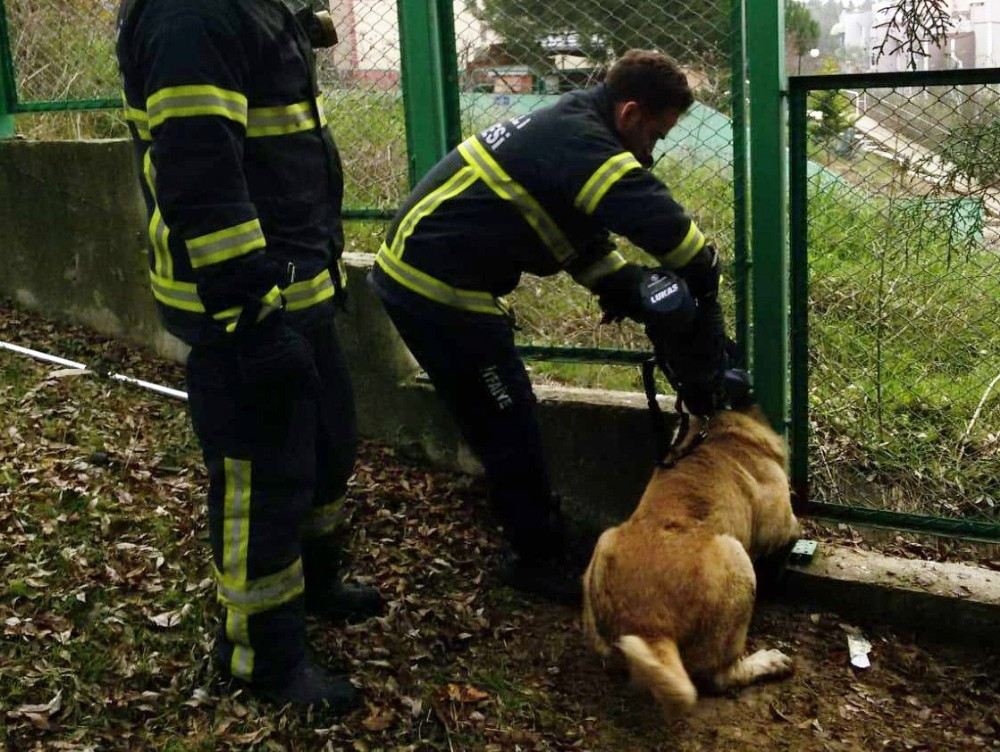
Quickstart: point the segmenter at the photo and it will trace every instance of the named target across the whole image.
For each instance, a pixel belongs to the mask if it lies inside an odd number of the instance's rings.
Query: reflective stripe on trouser
[[[257,682],[278,681],[305,656],[303,587],[309,574],[303,571],[301,547],[304,528],[309,525],[314,507],[326,512],[331,502],[343,497],[353,464],[356,445],[353,399],[332,319],[326,319],[304,333],[312,346],[322,384],[316,395],[264,393],[239,379],[234,351],[227,345],[193,347],[187,366],[189,401],[193,422],[209,471],[209,531],[218,583],[218,595],[226,614],[217,643],[219,660],[231,674]]]
[[[552,497],[536,414],[536,400],[524,366],[514,347],[513,333],[508,320],[493,316],[474,316],[441,308],[440,314],[417,314],[408,308],[383,299],[383,304],[405,343],[433,383],[436,392],[451,412],[465,439],[484,466],[491,502],[503,523],[506,536],[517,552],[530,556],[543,556],[551,551],[553,542],[548,523],[548,510]]]

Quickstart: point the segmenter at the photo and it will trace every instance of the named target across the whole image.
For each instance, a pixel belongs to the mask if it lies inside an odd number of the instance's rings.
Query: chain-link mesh
[[[731,259],[733,217],[732,144],[729,93],[731,29],[729,0],[709,0],[696,4],[667,0],[480,0],[454,3],[463,128],[466,135],[486,127],[491,123],[552,104],[562,93],[599,82],[614,59],[630,48],[658,49],[672,56],[685,69],[698,101],[659,148],[656,170],[726,258]],[[601,312],[590,295],[564,275],[543,280],[527,276],[511,299],[521,327],[520,341],[525,344],[644,349],[647,345],[639,328],[632,326],[598,326]],[[600,375],[587,377],[583,367],[573,367],[573,378],[616,385],[604,368]],[[617,385],[634,386],[634,374],[630,373]],[[627,254],[637,258],[638,250],[626,248]]]
[[[120,87],[114,53],[114,24],[118,3],[102,0],[6,0],[11,47],[17,79],[18,96],[21,102],[42,101],[81,100],[117,96]]]
[[[810,335],[809,339],[810,483],[813,499],[904,512],[1000,521],[1000,280],[997,245],[1000,234],[1000,89],[990,86],[957,86],[810,92],[808,226]]]
[[[343,158],[345,177],[345,209],[395,209],[405,196],[408,188],[407,149],[401,84],[399,25],[395,0],[332,0],[330,8],[341,39],[333,50],[320,52],[319,63],[320,84],[325,96],[328,117]],[[375,251],[384,228],[377,225],[366,229],[364,242],[351,250]]]

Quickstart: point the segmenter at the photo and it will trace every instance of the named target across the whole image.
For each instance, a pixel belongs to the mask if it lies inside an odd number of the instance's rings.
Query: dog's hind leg
[[[631,678],[634,683],[650,691],[668,719],[675,718],[692,707],[697,699],[697,691],[682,663],[676,642],[672,639],[647,640],[635,635],[621,636],[617,643],[626,660]]]
[[[718,672],[711,677],[712,688],[720,692],[728,689],[746,686],[763,680],[783,678],[792,674],[794,670],[793,660],[777,649],[760,650],[748,656],[743,657],[730,666]]]
[[[593,649],[603,659],[608,659],[612,654],[612,647],[601,635],[597,625],[593,601],[595,597],[600,598],[603,594],[605,558],[605,550],[609,544],[614,528],[604,532],[597,543],[591,560],[583,577],[582,587],[583,593],[582,624],[583,630]]]

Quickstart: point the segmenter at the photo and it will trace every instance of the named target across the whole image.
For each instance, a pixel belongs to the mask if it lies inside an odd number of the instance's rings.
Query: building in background
[[[331,0],[331,11],[341,40],[333,51],[333,65],[336,76],[342,84],[389,90],[399,87],[400,75],[399,24],[396,0]],[[478,51],[498,41],[469,11],[465,2],[454,2],[456,43],[460,70],[464,68]]]
[[[1000,66],[1000,0],[950,0],[949,7],[952,24],[943,46],[939,47],[925,39],[925,47],[929,54],[917,60],[918,70],[933,70],[963,68],[980,68]],[[897,3],[893,0],[839,0],[841,10],[838,21],[830,30],[831,34],[841,39],[841,48],[850,69],[856,67],[860,72],[875,71],[883,72],[908,70],[910,56],[903,51],[890,52],[896,45],[890,40],[882,57],[876,62],[872,61],[873,54],[885,40],[888,29],[882,25],[890,19],[890,11]],[[827,3],[814,1],[808,4],[814,8]]]

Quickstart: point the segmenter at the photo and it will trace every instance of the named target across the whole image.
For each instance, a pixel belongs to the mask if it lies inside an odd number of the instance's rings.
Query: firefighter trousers
[[[529,559],[544,559],[554,553],[555,509],[536,412],[536,400],[526,369],[515,348],[511,323],[502,316],[468,314],[438,306],[409,307],[384,298],[382,302],[400,335],[433,384],[436,391],[453,416],[463,436],[484,467],[491,504],[500,519],[513,550]]]
[[[279,683],[305,656],[303,592],[310,582],[336,575],[336,572],[303,570],[302,538],[336,539],[343,524],[345,492],[357,451],[356,417],[351,382],[331,316],[300,330],[312,348],[321,384],[316,394],[263,393],[241,381],[232,344],[195,345],[187,361],[187,384],[193,425],[202,449],[209,476],[208,508],[210,540],[220,602],[226,614],[218,638],[216,656],[224,673],[259,684]]]

